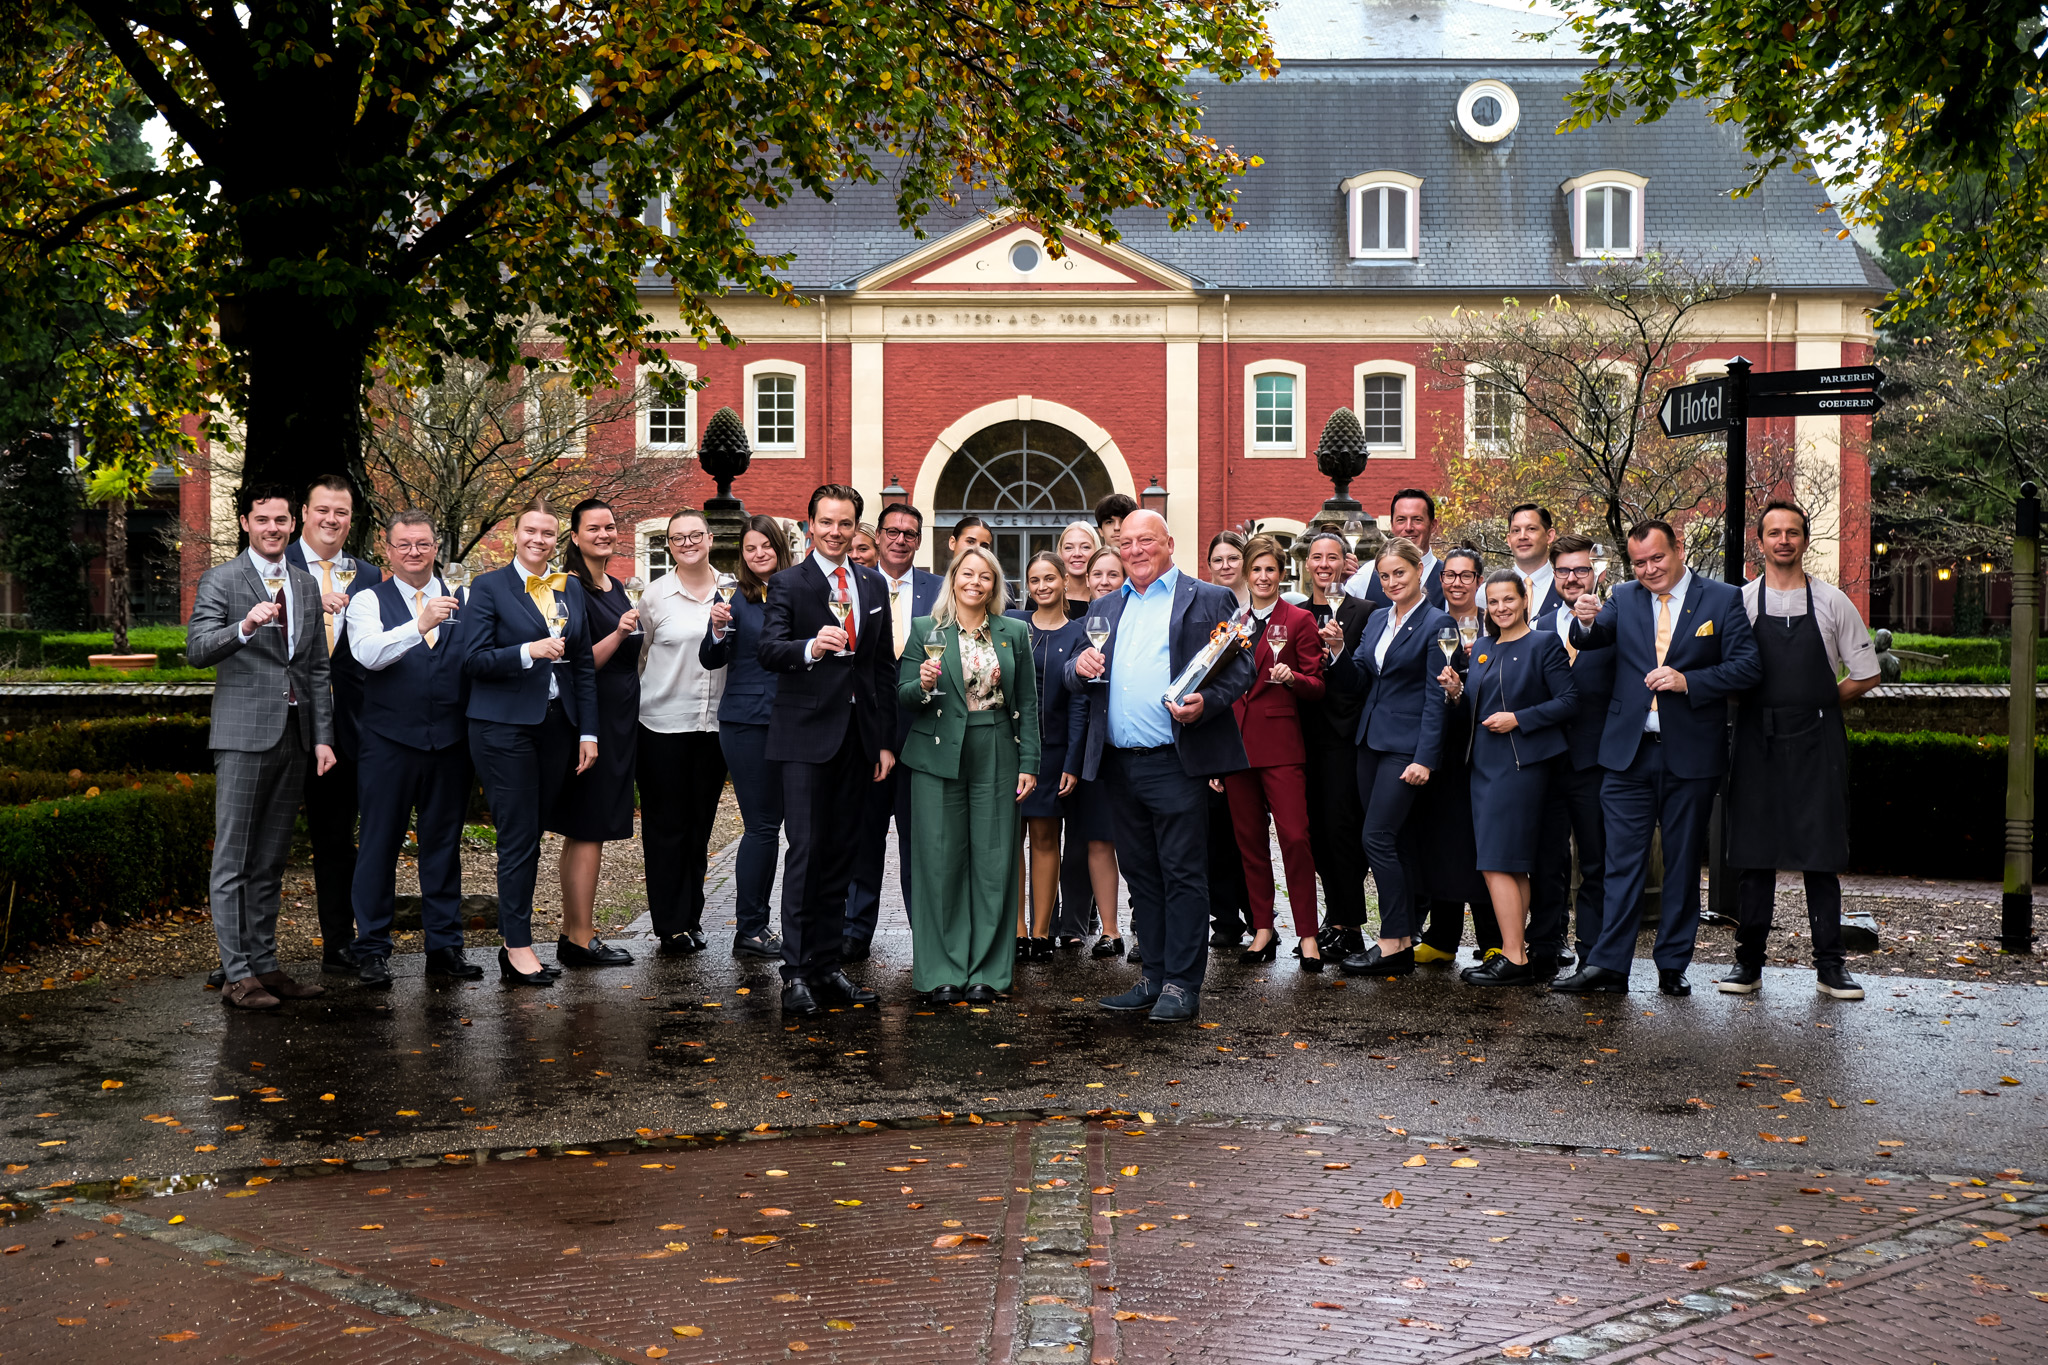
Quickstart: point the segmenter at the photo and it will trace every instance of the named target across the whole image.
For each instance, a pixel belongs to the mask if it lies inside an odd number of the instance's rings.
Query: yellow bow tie
[[[557,592],[565,591],[567,578],[566,572],[543,575],[527,574],[525,581],[525,589],[528,594],[532,594],[541,589]]]

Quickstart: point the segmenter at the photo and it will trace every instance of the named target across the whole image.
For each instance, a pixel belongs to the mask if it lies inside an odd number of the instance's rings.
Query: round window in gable
[[[1040,249],[1035,243],[1028,241],[1018,241],[1009,251],[1009,262],[1018,273],[1030,273],[1041,263],[1042,255]]]
[[[1488,80],[1474,83],[1463,91],[1457,104],[1457,122],[1462,132],[1473,141],[1483,144],[1496,143],[1506,138],[1515,128],[1519,119],[1519,102],[1511,89],[1499,81]]]

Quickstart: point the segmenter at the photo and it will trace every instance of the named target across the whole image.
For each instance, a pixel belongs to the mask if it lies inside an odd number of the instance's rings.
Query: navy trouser
[[[1692,960],[1700,913],[1699,874],[1718,777],[1681,778],[1668,773],[1664,745],[1655,735],[1645,732],[1632,764],[1624,771],[1609,771],[1603,780],[1601,800],[1606,829],[1606,882],[1601,927],[1588,959],[1592,965],[1627,974],[1632,964],[1639,920],[1637,909],[1645,884],[1652,832],[1661,826],[1663,858],[1662,915],[1652,956],[1658,969],[1683,971]]]
[[[1372,871],[1380,914],[1378,937],[1388,939],[1412,937],[1413,907],[1407,868],[1404,863],[1405,829],[1422,788],[1403,781],[1401,775],[1414,760],[1412,754],[1385,753],[1362,746],[1358,751],[1358,786],[1366,811],[1361,843]]]
[[[1606,772],[1597,766],[1581,770],[1570,768],[1568,759],[1553,771],[1533,882],[1528,941],[1532,949],[1550,954],[1563,951],[1572,908],[1571,863],[1572,842],[1576,841],[1581,880],[1576,899],[1577,928],[1575,940],[1582,955],[1597,936],[1603,917],[1607,839],[1600,800]]]
[[[857,722],[849,715],[839,750],[822,762],[783,761],[784,821],[789,843],[784,863],[782,901],[783,980],[816,981],[838,969],[843,963],[846,899],[861,836],[863,810],[872,793],[874,763],[862,754]]]
[[[551,809],[578,762],[579,736],[559,700],[551,702],[544,720],[534,726],[470,719],[470,754],[481,778],[497,834],[497,883],[500,933],[507,948],[532,947],[531,915],[543,818]]]
[[[388,956],[392,950],[391,931],[397,862],[408,826],[418,832],[418,865],[425,944],[428,951],[463,945],[461,845],[463,825],[474,774],[467,745],[461,742],[439,750],[420,750],[365,729],[360,738],[357,773],[363,795],[359,849],[351,885],[357,957]]]
[[[1205,780],[1188,776],[1173,745],[1148,750],[1102,749],[1102,778],[1112,783],[1116,850],[1131,899],[1131,927],[1143,948],[1143,979],[1148,991],[1172,983],[1198,993],[1205,975],[1207,956],[1206,932],[1210,911],[1208,836],[1209,789]]]
[[[783,790],[782,765],[765,757],[768,726],[764,724],[720,723],[719,742],[740,809],[744,830],[735,858],[736,914],[736,938],[757,938],[769,932],[769,904],[776,873],[783,816]]]
[[[899,851],[899,880],[906,920],[910,918],[912,870],[911,843],[911,782],[899,763],[885,780],[875,785],[863,799],[861,840],[847,894],[845,938],[849,946],[869,944],[879,924],[879,905],[885,864],[888,829],[892,818],[895,822]]]

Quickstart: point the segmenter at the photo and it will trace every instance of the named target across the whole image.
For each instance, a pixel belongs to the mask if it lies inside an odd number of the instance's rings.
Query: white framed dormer
[[[1353,366],[1353,409],[1363,426],[1372,458],[1412,459],[1416,457],[1416,434],[1417,368],[1408,362],[1376,358]]]
[[[1464,372],[1464,432],[1466,454],[1487,456],[1504,455],[1520,442],[1525,415],[1518,397],[1490,368],[1469,365]]]
[[[1266,359],[1244,365],[1244,453],[1247,458],[1302,458],[1305,453],[1305,408],[1306,368],[1303,364],[1277,359]]]
[[[1560,188],[1566,197],[1572,252],[1578,258],[1637,257],[1643,253],[1647,177],[1620,170],[1601,170],[1565,181]]]
[[[801,458],[805,452],[805,367],[798,362],[777,359],[752,362],[743,369],[744,418],[753,455],[760,458]]]
[[[640,449],[650,455],[671,457],[687,455],[695,451],[695,433],[698,427],[697,368],[691,364],[676,361],[672,367],[680,383],[686,382],[691,386],[682,394],[680,403],[669,401],[650,391],[647,404],[639,411],[637,419],[637,439]]]
[[[671,571],[672,562],[666,543],[668,518],[657,517],[638,521],[635,525],[634,555],[635,570],[645,583],[650,584],[658,577]]]
[[[1397,171],[1370,171],[1344,180],[1340,187],[1346,199],[1349,257],[1358,260],[1412,260],[1418,255],[1420,177]]]

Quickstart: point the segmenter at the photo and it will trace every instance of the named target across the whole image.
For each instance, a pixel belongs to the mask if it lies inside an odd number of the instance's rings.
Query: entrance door
[[[1105,465],[1076,434],[1055,424],[1012,420],[981,429],[961,445],[947,463],[938,480],[933,545],[934,570],[943,574],[949,558],[946,542],[953,526],[965,515],[978,515],[993,531],[995,552],[1013,589],[1013,600],[1022,600],[1021,581],[1030,556],[1042,550],[1055,550],[1063,529],[1074,520],[1092,521],[1094,504],[1115,490]]]

